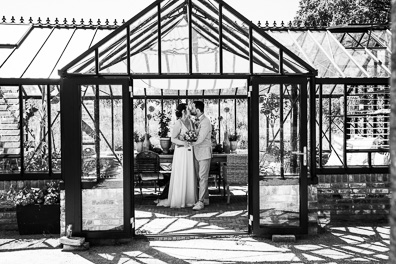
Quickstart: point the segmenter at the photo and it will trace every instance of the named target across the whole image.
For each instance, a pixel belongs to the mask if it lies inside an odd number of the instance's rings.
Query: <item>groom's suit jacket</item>
[[[197,160],[201,160],[210,159],[212,155],[212,148],[211,139],[212,127],[209,118],[204,115],[203,115],[199,118],[198,122],[198,126],[196,129],[198,136],[197,140],[194,144],[194,153],[195,157]]]

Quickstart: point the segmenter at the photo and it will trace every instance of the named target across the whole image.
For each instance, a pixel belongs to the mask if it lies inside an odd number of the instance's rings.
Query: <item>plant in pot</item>
[[[140,153],[142,151],[143,147],[144,136],[140,133],[136,131],[134,131],[133,138],[133,139],[135,143],[135,148],[138,153]]]
[[[159,129],[158,134],[160,138],[160,144],[164,154],[168,154],[169,153],[169,149],[171,145],[171,140],[169,136],[168,135],[170,131],[169,126],[169,122],[171,121],[170,114],[169,112],[161,111],[160,110],[156,116],[156,118],[159,123]]]
[[[26,187],[17,191],[12,185],[6,195],[6,199],[12,202],[16,207],[16,211],[18,228],[20,235],[31,234],[41,234],[45,233],[52,234],[60,234],[60,193],[59,184],[55,182],[51,182],[42,188],[30,188]]]
[[[235,152],[237,148],[238,142],[240,138],[240,135],[235,131],[234,133],[229,135],[228,137],[230,142],[230,148],[231,152]]]

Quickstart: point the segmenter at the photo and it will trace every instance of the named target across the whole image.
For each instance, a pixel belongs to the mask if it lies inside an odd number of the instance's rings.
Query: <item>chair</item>
[[[139,184],[140,191],[142,198],[143,196],[142,185],[145,183],[150,183],[150,182],[154,184],[155,193],[157,193],[157,185],[160,191],[160,187],[158,184],[159,181],[164,179],[163,175],[160,172],[160,158],[158,154],[154,152],[150,151],[145,151],[137,154],[135,158],[136,163],[136,167],[135,182]]]
[[[222,182],[224,193],[223,191],[223,196],[225,196],[225,182],[221,175],[221,166],[219,162],[211,162],[209,172],[209,179],[214,179],[216,189],[217,187],[220,194],[220,188],[221,182]]]

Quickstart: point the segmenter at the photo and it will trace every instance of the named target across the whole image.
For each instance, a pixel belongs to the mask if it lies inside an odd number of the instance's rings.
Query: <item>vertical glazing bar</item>
[[[21,171],[21,178],[24,178],[24,171],[25,173],[24,166],[24,147],[23,149],[24,141],[23,122],[23,114],[24,110],[23,103],[24,103],[23,99],[23,95],[22,91],[23,87],[22,85],[19,85],[19,92],[18,90],[19,96],[19,124],[22,124],[19,126],[20,132],[20,153]]]
[[[311,147],[309,148],[311,155],[309,155],[310,159],[309,164],[310,168],[309,172],[312,183],[318,183],[318,178],[316,172],[316,159],[317,155],[316,146],[316,129],[317,131],[316,124],[316,87],[315,78],[311,77],[309,79],[309,99],[308,116],[310,125],[309,130],[310,131],[308,141]],[[319,157],[323,153],[320,151]],[[321,132],[321,126],[320,129]]]
[[[219,144],[221,144],[221,130],[220,121],[218,118],[219,137]],[[220,116],[221,106],[220,107],[221,101],[221,100],[219,95],[218,104],[218,116]]]
[[[319,165],[320,169],[322,166],[322,162],[323,144],[323,140],[322,140],[324,135],[322,135],[324,129],[323,128],[323,111],[322,106],[323,108],[323,101],[322,103],[323,97],[323,84],[320,84],[319,87],[319,128]],[[313,140],[316,137],[312,137]],[[331,126],[331,123],[330,124]]]
[[[49,174],[51,177],[52,173],[52,143],[51,136],[52,132],[51,123],[51,100],[50,85],[47,85],[46,90],[47,88],[47,110],[46,108],[47,114],[47,118],[48,126],[47,124],[48,142],[48,153],[49,161],[48,159],[49,164],[48,169],[49,167]]]
[[[112,144],[112,151],[116,150],[114,148],[115,137],[114,132],[114,98],[112,88],[110,84],[109,86],[111,105],[111,124],[112,138],[111,136]]]
[[[347,119],[347,88],[348,88],[346,84],[344,84],[344,93],[343,91],[344,97],[343,107],[344,113],[343,120],[344,124],[343,139],[343,154],[344,168],[346,168],[348,164],[347,163],[347,155],[346,151],[347,147],[346,142],[347,141],[346,137],[347,137],[346,133]]]
[[[234,131],[236,134],[237,122],[237,117],[236,119],[237,115],[237,99],[235,96],[234,101]]]
[[[96,47],[95,52],[95,72],[98,76],[99,72],[99,59],[98,50]]]
[[[284,74],[283,65],[283,50],[281,49],[279,49],[279,74],[283,75]]]
[[[249,26],[249,73],[252,74],[253,74],[253,31],[251,26]]]
[[[128,31],[126,32],[127,40],[126,38],[127,44],[127,72],[129,76],[130,73],[130,61],[131,51],[130,44],[131,46],[130,39],[130,25],[128,25],[126,29]]]
[[[157,17],[158,21],[157,20],[158,32],[158,74],[161,75],[162,73],[162,67],[161,56],[162,52],[161,41],[161,2],[159,2],[157,7],[158,7],[157,13]]]
[[[191,74],[193,73],[192,68],[192,31],[192,0],[188,0],[188,31],[189,49],[189,59],[188,64],[189,70],[189,74]]]
[[[96,171],[97,177],[100,177],[100,140],[99,142],[100,136],[100,125],[99,120],[100,116],[99,107],[99,85],[96,85],[95,88],[94,110],[94,117],[95,137],[95,142],[96,162]]]
[[[219,67],[220,74],[223,74],[223,5],[220,1],[219,6],[219,63],[220,69]]]
[[[280,153],[281,167],[280,171],[281,177],[283,180],[285,176],[284,173],[284,128],[283,110],[284,100],[284,93],[283,89],[287,89],[287,85],[281,84],[280,85],[280,100],[279,104],[280,126]]]

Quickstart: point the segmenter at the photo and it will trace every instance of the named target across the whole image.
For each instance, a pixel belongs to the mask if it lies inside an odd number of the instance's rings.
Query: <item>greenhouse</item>
[[[176,119],[174,114],[177,104],[199,100],[205,103],[205,114],[212,122],[213,161],[219,166],[217,188],[230,199],[230,188],[242,186],[245,193],[246,225],[242,232],[265,236],[276,234],[307,234],[310,221],[324,215],[337,219],[388,219],[390,187],[389,170],[389,132],[390,98],[389,90],[391,33],[386,25],[351,25],[328,27],[311,27],[307,25],[256,25],[222,0],[157,0],[128,21],[61,21],[12,19],[8,22],[4,16],[0,24],[0,170],[0,179],[5,189],[11,182],[26,183],[42,180],[60,181],[62,188],[61,211],[62,233],[67,224],[73,224],[74,231],[87,237],[127,237],[136,234],[138,229],[135,211],[144,196],[137,174],[135,157],[140,150],[138,143],[149,139],[149,149],[159,154],[163,176],[168,174],[164,168],[172,162],[172,152],[161,146],[161,114],[172,124]],[[224,146],[232,134],[237,140],[237,147],[231,151]]]

